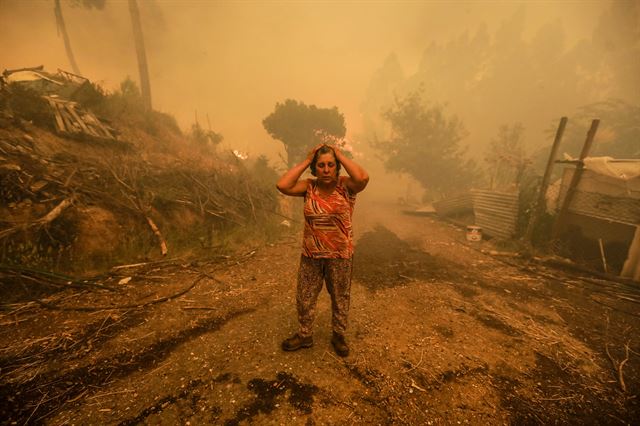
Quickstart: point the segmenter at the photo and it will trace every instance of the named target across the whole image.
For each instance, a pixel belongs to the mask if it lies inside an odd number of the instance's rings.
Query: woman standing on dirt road
[[[359,165],[344,155],[338,147],[321,144],[312,149],[303,161],[286,172],[278,181],[276,186],[284,195],[304,197],[304,219],[303,246],[298,274],[296,299],[299,324],[299,331],[282,342],[282,350],[289,351],[312,347],[313,343],[313,324],[317,299],[324,281],[332,300],[332,324],[333,332],[331,342],[337,354],[344,357],[350,353],[345,338],[350,297],[353,245],[353,236],[351,223],[356,194],[365,188],[369,180],[367,172]],[[315,179],[300,179],[301,175],[309,167]],[[349,176],[340,176],[340,166],[344,167]]]

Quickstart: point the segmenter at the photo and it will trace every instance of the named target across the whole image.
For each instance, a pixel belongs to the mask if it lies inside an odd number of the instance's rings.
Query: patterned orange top
[[[352,258],[353,252],[352,215],[355,203],[356,197],[345,185],[342,177],[340,177],[333,193],[325,198],[321,196],[318,190],[316,180],[311,180],[304,198],[304,215],[305,221],[303,237],[303,255],[312,258]]]

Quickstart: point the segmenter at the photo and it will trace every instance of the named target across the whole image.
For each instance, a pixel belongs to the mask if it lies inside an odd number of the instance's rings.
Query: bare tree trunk
[[[75,60],[68,35],[62,13],[61,5],[59,0],[54,0],[54,11],[56,19],[57,27],[58,31],[62,34],[66,52],[71,66],[74,73],[78,75],[82,75],[79,69]]]
[[[132,23],[134,39],[138,63],[140,79],[141,92],[144,105],[150,111],[152,107],[151,100],[151,93],[149,75],[143,36],[142,28],[138,6],[136,0],[129,0],[129,7]]]

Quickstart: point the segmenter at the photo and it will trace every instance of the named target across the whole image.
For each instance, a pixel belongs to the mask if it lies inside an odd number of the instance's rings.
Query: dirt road
[[[639,289],[511,258],[496,258],[479,251],[490,243],[471,246],[460,229],[434,218],[404,215],[396,205],[373,205],[365,200],[356,207],[357,240],[349,336],[352,353],[346,360],[335,357],[330,344],[330,301],[325,291],[320,297],[314,347],[293,353],[281,352],[279,343],[296,329],[294,282],[299,254],[298,234],[227,258],[188,263],[176,261],[118,269],[115,274],[87,284],[87,290],[70,289],[42,296],[39,303],[13,299],[6,303],[0,326],[1,419],[3,423],[90,424],[425,424],[630,424],[640,417]]]

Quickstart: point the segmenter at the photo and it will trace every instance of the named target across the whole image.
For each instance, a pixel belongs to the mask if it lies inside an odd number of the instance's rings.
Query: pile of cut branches
[[[117,149],[62,139],[36,128],[31,135],[19,129],[0,132],[0,211],[0,264],[19,264],[79,272],[86,260],[90,266],[107,267],[114,263],[144,260],[157,254],[166,255],[172,248],[192,246],[203,248],[219,245],[224,236],[239,228],[261,228],[278,217],[276,194],[271,187],[252,175],[249,169],[240,163],[217,161],[217,167],[206,168],[195,162],[175,157],[169,165],[154,163],[143,159],[143,154],[132,149]],[[93,238],[89,246],[101,247],[94,254],[79,242]],[[100,233],[113,235],[101,242]],[[92,212],[104,218],[103,223],[92,216]],[[84,230],[90,230],[90,236],[83,235]]]

